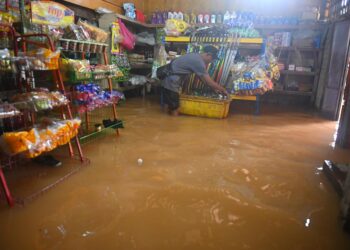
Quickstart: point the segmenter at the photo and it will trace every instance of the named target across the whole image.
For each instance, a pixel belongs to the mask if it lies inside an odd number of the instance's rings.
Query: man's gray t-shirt
[[[172,71],[174,75],[169,76],[164,79],[162,84],[164,88],[168,89],[175,92],[179,92],[182,82],[181,76],[188,75],[194,73],[199,76],[202,76],[207,74],[207,72],[205,64],[200,54],[193,53],[189,53],[189,54],[184,55],[174,60],[171,65],[172,67]]]

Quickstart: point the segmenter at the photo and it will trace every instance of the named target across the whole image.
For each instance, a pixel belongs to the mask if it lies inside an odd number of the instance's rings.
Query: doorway
[[[349,57],[350,25],[350,20],[335,22],[334,26],[332,43],[330,56],[329,61],[330,61],[328,71],[326,84],[324,88],[323,99],[321,106],[321,110],[322,116],[326,118],[331,120],[338,121],[340,116],[341,107],[343,102],[344,88],[346,82],[348,70]]]

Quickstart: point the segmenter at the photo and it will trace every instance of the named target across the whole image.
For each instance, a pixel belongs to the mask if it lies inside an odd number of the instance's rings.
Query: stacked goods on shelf
[[[36,24],[23,34],[18,33],[11,25],[5,24],[0,20],[0,48],[7,50],[0,51],[1,99],[10,101],[15,103],[0,103],[1,132],[6,132],[1,135],[1,146],[2,150],[0,167],[1,183],[5,190],[5,196],[10,206],[14,205],[14,200],[11,195],[4,176],[2,168],[8,164],[10,165],[17,161],[15,155],[20,153],[30,158],[34,158],[45,152],[49,152],[59,146],[69,144],[69,157],[74,157],[74,150],[70,139],[75,138],[79,160],[84,163],[84,158],[77,134],[81,123],[79,119],[74,119],[70,108],[65,89],[59,69],[59,58],[61,54],[60,49],[56,50],[54,42],[62,36],[59,28],[49,29],[47,23],[42,25]],[[46,115],[38,111],[52,109],[59,106],[63,106],[58,111],[64,120],[51,120],[45,117],[40,124],[34,125],[40,116]],[[29,18],[24,18],[28,13],[21,13],[23,20],[22,26],[24,30],[29,27]],[[36,88],[36,82],[50,88],[53,92]],[[34,193],[39,194],[50,188],[52,184]],[[65,13],[57,18],[57,24],[64,19]],[[38,76],[44,81],[35,81]],[[39,74],[35,70],[46,70]],[[61,163],[54,159],[55,163]],[[7,81],[10,77],[12,81]],[[54,82],[50,80],[54,77]],[[55,184],[62,181],[58,180]]]
[[[117,65],[111,64],[112,65],[107,65],[108,67],[107,69],[108,73],[108,77],[111,78],[123,78],[124,76],[123,72],[121,71]]]
[[[98,64],[100,65],[93,65],[91,66],[92,76],[93,80],[97,80],[109,78],[116,78],[123,77],[123,73],[119,70],[118,66],[114,65],[104,65]]]
[[[116,65],[119,68],[123,75],[120,79],[117,80],[121,81],[127,81],[129,77],[131,67],[128,58],[125,54],[117,54],[119,55],[113,54],[111,57],[111,61],[112,65]]]
[[[63,38],[71,39],[72,40],[85,41],[89,41],[90,39],[90,34],[81,26],[74,24],[70,24],[65,28]]]
[[[11,24],[15,22],[21,22],[21,15],[19,7],[19,1],[17,0],[11,0],[13,1],[8,0],[4,0],[0,2],[0,19],[2,23],[6,23]],[[28,0],[24,0],[23,3],[26,12],[30,12],[30,1]]]
[[[132,20],[136,20],[142,23],[145,23],[145,18],[144,14],[138,9],[134,7],[136,6],[132,3],[123,3],[123,7],[125,14],[126,17]]]
[[[99,43],[104,43],[107,41],[108,37],[108,33],[101,29],[96,27],[96,26],[91,25],[86,22],[79,20],[78,23],[81,27],[87,31],[91,39],[91,40],[95,41]]]
[[[69,101],[66,96],[57,91],[50,92],[42,88],[41,90],[24,93],[15,94],[11,99],[11,101],[16,108],[20,110],[28,110],[36,112],[46,110],[52,109],[59,106],[68,105]]]
[[[128,54],[128,59],[130,64],[134,64],[145,63],[146,59],[145,61],[145,55],[135,54],[137,53],[130,53],[132,54]]]
[[[231,27],[233,28],[227,27],[219,27],[216,26],[212,27],[208,27],[200,28],[192,32],[190,38],[191,42],[210,43],[223,43],[232,42],[240,38],[260,38],[261,36],[259,32],[252,27]]]
[[[11,23],[19,21],[19,16],[15,15],[14,15],[10,13],[2,12],[0,9],[0,18],[1,22],[8,24],[13,24]],[[4,3],[4,1],[0,2],[3,3]]]
[[[123,6],[123,8],[125,12],[125,16],[131,19],[136,19],[136,14],[135,5],[132,3],[124,3]]]
[[[84,84],[78,85],[74,87],[73,102],[77,107],[78,112],[81,113],[94,110],[94,109],[102,107],[113,104],[117,104],[121,100],[125,99],[123,94],[115,90],[111,91],[103,91],[99,85],[92,83]]]
[[[124,76],[122,72],[117,65],[100,65],[102,64],[95,65],[90,65],[90,61],[88,60],[61,59],[60,68],[62,72],[64,81],[73,83],[76,82],[86,81],[91,79],[96,80],[104,79],[109,78],[120,78]]]
[[[278,66],[276,62],[276,59],[268,49],[265,54],[259,57],[248,57],[234,64],[231,69],[231,77],[230,81],[227,86],[231,94],[238,95],[245,95],[249,96],[254,95],[261,95],[273,89],[273,85],[272,80],[278,80],[280,76]]]
[[[165,24],[168,19],[174,19],[187,22],[192,25],[200,25],[229,24],[241,22],[249,22],[254,23],[258,25],[297,25],[300,21],[298,17],[293,16],[289,17],[261,16],[259,16],[251,12],[229,11],[221,11],[210,13],[196,13],[192,12],[188,13],[179,11],[180,12],[166,11],[160,12],[158,11],[151,14],[151,24]],[[317,18],[313,18],[313,20],[317,20]]]
[[[59,50],[55,51],[51,51],[50,49],[41,48],[39,49],[19,53],[20,61],[20,62],[25,59],[24,64],[28,63],[30,68],[36,70],[54,70],[58,69],[59,65],[58,61],[59,61],[60,54]]]
[[[78,52],[95,53],[100,53],[104,51],[107,46],[106,42],[108,37],[108,33],[101,29],[82,21],[78,21],[78,25],[75,24],[71,24],[65,28],[63,36],[60,40],[60,45],[63,49],[61,50]]]
[[[192,35],[191,40],[192,43],[188,44],[187,51],[189,53],[200,53],[202,47],[209,43],[213,43],[218,49],[218,59],[212,62],[208,67],[208,72],[212,79],[227,88],[228,80],[231,73],[231,69],[234,65],[240,42],[241,35],[257,37],[256,31],[252,29],[252,27],[241,29],[238,27],[234,27],[230,29],[218,27],[212,27],[210,28],[206,28],[199,30]],[[183,87],[183,89],[185,94],[199,96],[208,96],[221,99],[225,98],[224,96],[216,94],[210,87],[203,83],[193,74]]]
[[[56,50],[49,36],[45,34],[30,34],[28,35],[18,35],[17,41],[22,41],[28,44],[22,47],[22,51],[18,51],[18,47],[11,47],[15,50],[10,53],[7,49],[0,51],[1,63],[1,71],[7,71],[12,73],[13,75],[18,74],[14,79],[16,80],[11,87],[11,97],[6,92],[2,94],[3,99],[7,95],[11,104],[1,104],[3,112],[2,118],[8,118],[8,114],[20,115],[15,120],[11,120],[12,126],[7,126],[8,120],[4,120],[4,127],[5,131],[10,131],[14,129],[20,129],[24,126],[28,126],[35,121],[37,115],[36,112],[53,109],[64,105],[67,109],[69,117],[72,119],[69,105],[69,101],[65,94],[65,90],[63,84],[60,80],[59,64],[60,50]],[[53,86],[58,88],[58,91],[49,91],[48,89],[36,88],[33,70],[47,70],[52,74],[57,76],[56,82]],[[6,29],[12,30],[12,32],[7,32],[7,37],[16,34],[12,27],[6,26]],[[83,158],[79,142],[77,140],[77,145],[81,159]],[[72,147],[70,148],[71,155],[73,153]],[[18,110],[26,112],[20,114]],[[46,44],[41,42],[46,40]],[[33,157],[38,154],[32,154]],[[59,144],[63,144],[61,141]]]
[[[4,50],[0,50],[0,71],[12,71],[13,69],[11,62],[11,58],[10,51],[7,49],[2,49]]]
[[[234,19],[225,21],[224,25],[209,27],[197,27],[197,29],[188,30],[185,34],[189,37],[181,37],[173,39],[165,38],[165,41],[174,42],[189,42],[187,49],[187,53],[200,53],[203,47],[209,44],[215,46],[218,50],[218,59],[209,64],[207,69],[210,77],[224,87],[228,93],[238,98],[237,95],[254,95],[263,94],[273,88],[271,80],[274,76],[278,78],[279,74],[277,65],[269,53],[262,56],[255,57],[255,63],[259,64],[259,76],[249,71],[249,61],[244,63],[245,69],[234,76],[232,70],[236,63],[237,55],[243,56],[238,53],[239,49],[245,47],[240,43],[255,45],[261,45],[263,41],[259,32],[253,28],[253,21],[248,18],[239,20]],[[225,118],[228,114],[229,105],[231,98],[216,93],[206,84],[202,83],[200,79],[193,74],[189,78],[185,80],[180,97],[180,112],[184,114],[217,118]],[[253,49],[266,47],[255,46]],[[258,69],[254,67],[254,72]]]
[[[108,62],[107,50],[108,44],[106,43],[109,33],[86,22],[79,20],[76,24],[72,24],[65,28],[65,33],[60,42],[65,58],[61,60],[61,70],[64,74],[64,79],[65,83],[70,85],[72,92],[72,102],[75,107],[74,112],[83,119],[84,128],[79,132],[79,139],[83,142],[87,142],[89,138],[95,138],[96,132],[103,132],[101,131],[91,131],[92,125],[100,124],[102,120],[112,116],[102,108],[110,106],[115,121],[117,119],[116,105],[123,95],[113,90],[112,80],[123,81],[128,74],[128,72],[114,63],[112,55],[112,64]],[[104,86],[107,82],[109,90],[103,91],[99,84]],[[106,133],[99,133],[99,135],[106,135]],[[74,83],[81,83],[75,86]],[[113,127],[114,130],[120,127]]]
[[[77,25],[75,24],[70,24],[70,25],[66,27],[63,37],[68,39],[80,41],[94,41],[98,43],[105,43],[108,37],[108,33],[101,29],[82,21],[79,21]]]
[[[165,32],[167,36],[179,36],[185,32],[189,27],[189,25],[185,22],[181,20],[172,19],[168,19],[166,22],[165,28]]]
[[[312,96],[318,81],[317,76],[317,71],[319,60],[319,55],[321,43],[321,37],[322,35],[319,29],[301,29],[299,30],[284,32],[276,32],[267,38],[269,46],[273,47],[275,55],[278,55],[278,64],[283,76],[280,81],[276,82],[276,90],[279,90],[279,93],[290,94],[304,96]]]
[[[109,68],[108,65],[94,65],[96,66],[92,66],[91,71],[92,69],[93,76],[93,80],[95,80],[106,79],[108,76],[108,72]]]
[[[2,103],[2,101],[0,101],[0,119],[10,118],[16,116],[20,115],[22,113],[12,104],[6,103]]]
[[[51,151],[59,146],[65,145],[73,138],[77,135],[80,125],[81,121],[77,119],[69,120],[56,120],[44,119],[40,124],[36,125],[31,129],[27,131],[13,132],[8,132],[4,133],[1,137],[1,146],[3,151],[8,154],[13,155],[17,154],[22,153],[28,158],[32,158],[36,157],[45,152]]]
[[[91,71],[90,64],[89,60],[80,60],[68,59],[62,58],[61,61],[60,65],[60,69],[62,73],[63,79],[65,81],[74,82],[87,80],[91,79],[92,74]]]
[[[292,39],[292,35],[291,32],[277,32],[272,36],[268,37],[268,44],[272,44],[277,47],[287,47],[291,46]]]
[[[28,91],[21,87],[28,87],[35,88],[35,84],[34,75],[33,71],[48,70],[57,70],[59,67],[59,61],[60,51],[53,51],[49,49],[40,48],[42,49],[33,50],[26,52],[17,52],[18,56],[11,56],[10,52],[6,49],[4,50],[0,50],[0,72],[9,73],[14,73],[13,75],[20,73],[21,75],[21,79],[26,81],[28,86],[25,86],[22,84],[15,85],[23,91]]]
[[[94,53],[101,53],[106,49],[107,45],[108,44],[102,43],[98,43],[91,41],[80,41],[63,38],[61,39],[60,40],[60,45],[63,51],[79,52]]]

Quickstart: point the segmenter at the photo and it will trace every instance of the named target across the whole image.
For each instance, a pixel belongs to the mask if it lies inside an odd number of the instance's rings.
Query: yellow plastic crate
[[[203,97],[192,96],[184,95],[180,95],[180,113],[183,114],[197,116],[213,118],[226,118],[228,115],[230,103],[230,100],[220,100]]]

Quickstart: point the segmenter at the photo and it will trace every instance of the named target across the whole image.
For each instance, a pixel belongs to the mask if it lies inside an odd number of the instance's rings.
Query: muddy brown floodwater
[[[264,109],[261,116],[253,116],[250,109],[240,112],[233,110],[228,119],[220,120],[183,116],[175,118],[162,114],[156,101],[136,99],[130,99],[118,112],[125,121],[125,128],[119,137],[110,135],[83,146],[84,151],[91,161],[90,165],[53,189],[23,207],[19,206],[9,209],[5,203],[0,203],[0,250],[19,249],[162,249],[257,249],[261,250],[314,249],[340,250],[350,249],[350,236],[342,232],[339,220],[339,199],[320,169],[324,158],[339,162],[350,162],[349,150],[332,148],[336,123],[324,120],[310,113],[286,110],[282,108]],[[37,183],[55,174],[58,169],[34,182],[11,183],[13,190],[29,190]],[[139,158],[143,160],[142,165],[137,164]]]

